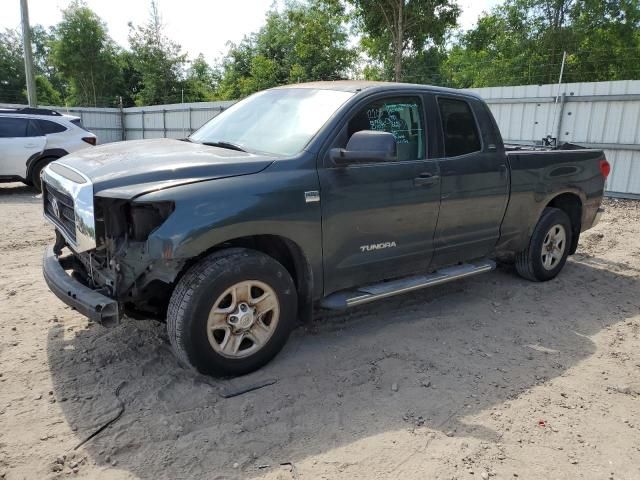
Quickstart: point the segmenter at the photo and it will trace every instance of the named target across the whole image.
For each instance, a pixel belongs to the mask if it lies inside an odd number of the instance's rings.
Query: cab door
[[[438,162],[442,179],[440,212],[435,237],[434,267],[480,258],[491,254],[500,236],[500,228],[508,200],[509,182],[507,161],[498,139],[492,137],[493,127],[489,125],[489,120],[482,104],[466,97],[437,95],[436,101],[444,143]]]
[[[46,142],[45,136],[41,134],[36,123],[26,118],[4,116],[0,115],[0,176],[18,176],[22,178],[26,178],[27,168],[27,162],[29,158],[40,153],[44,150]]]
[[[426,119],[421,95],[387,95],[362,100],[352,111],[339,128],[331,147],[344,148],[353,133],[363,130],[378,130],[392,133],[396,139],[397,160],[380,163],[361,162],[342,166],[334,165],[328,155],[324,155],[324,164],[319,169],[321,189],[322,231],[325,294],[339,290],[426,270],[433,254],[433,236],[437,221],[440,198],[440,185],[437,161],[428,158],[426,140]]]

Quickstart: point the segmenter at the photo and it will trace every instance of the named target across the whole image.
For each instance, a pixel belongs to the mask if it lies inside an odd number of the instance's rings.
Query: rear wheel
[[[569,252],[572,240],[572,232],[570,219],[564,211],[554,208],[546,208],[538,222],[530,239],[529,247],[516,255],[516,269],[521,276],[533,281],[545,281],[555,278],[565,265]]]
[[[261,367],[273,358],[283,347],[295,323],[297,304],[296,290],[291,276],[281,264],[267,255],[255,251],[239,249],[213,254],[189,270],[178,283],[170,301],[167,318],[168,336],[179,360],[205,374],[222,375],[242,375]]]
[[[38,161],[32,170],[30,179],[31,183],[38,192],[42,191],[41,177],[41,173],[44,168],[52,161],[56,160],[56,158],[45,158]]]

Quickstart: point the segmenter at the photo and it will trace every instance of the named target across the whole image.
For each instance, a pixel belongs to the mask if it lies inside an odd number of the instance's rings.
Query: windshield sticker
[[[401,114],[405,112],[405,116],[411,116],[409,112],[413,110],[417,116],[418,106],[414,103],[395,103],[393,104],[385,104],[380,107],[372,107],[367,110],[367,116],[369,121],[369,125],[371,130],[388,132],[393,134],[397,143],[407,144],[411,141],[409,136],[421,131],[421,129],[410,129],[406,120],[403,119]]]

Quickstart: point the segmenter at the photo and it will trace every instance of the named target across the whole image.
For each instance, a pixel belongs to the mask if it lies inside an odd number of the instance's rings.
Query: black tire
[[[572,233],[571,222],[567,214],[563,211],[556,208],[545,208],[534,230],[527,248],[516,255],[515,263],[518,274],[524,278],[529,280],[538,282],[547,281],[555,278],[565,265],[572,243]],[[564,230],[565,237],[562,256],[547,268],[544,265],[542,258],[545,239],[552,229],[560,225]]]
[[[283,347],[295,324],[297,308],[297,296],[294,283],[289,273],[279,262],[260,252],[244,249],[233,249],[226,251],[217,252],[203,259],[187,271],[177,284],[169,303],[167,317],[167,329],[170,342],[177,357],[180,362],[204,374],[220,376],[233,376],[246,374],[261,367],[270,361]],[[209,339],[207,324],[209,314],[215,303],[224,292],[237,283],[246,281],[259,281],[269,286],[275,293],[279,307],[279,318],[270,337],[262,347],[254,353],[243,358],[228,358],[215,351]]]
[[[57,158],[44,158],[39,160],[33,168],[31,172],[30,181],[33,186],[38,192],[42,192],[41,178],[40,176],[42,171],[48,164]]]

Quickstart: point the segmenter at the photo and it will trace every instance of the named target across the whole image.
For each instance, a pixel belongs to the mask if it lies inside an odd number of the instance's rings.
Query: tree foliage
[[[168,38],[165,33],[156,1],[152,0],[150,18],[146,25],[135,27],[130,23],[129,47],[131,51],[133,64],[140,75],[140,89],[135,95],[135,102],[139,105],[150,105],[180,101],[181,95],[181,84],[183,67],[186,61],[186,55],[182,53],[180,45]]]
[[[219,93],[222,98],[239,98],[259,90],[277,85],[315,80],[332,80],[346,78],[356,59],[357,53],[350,47],[344,7],[336,1],[311,0],[305,3],[289,3],[283,11],[271,10],[267,15],[265,25],[256,33],[247,37],[238,44],[232,44],[222,64],[222,78],[220,82]]]
[[[37,25],[31,28],[37,93],[41,104],[53,104],[114,106],[122,96],[123,106],[240,98],[259,90],[282,84],[363,76],[368,79],[395,80],[460,87],[556,83],[564,51],[568,52],[563,80],[576,82],[632,79],[640,77],[640,2],[636,0],[506,0],[481,17],[472,29],[452,35],[459,12],[456,0],[286,0],[275,4],[266,15],[263,27],[236,44],[230,44],[226,55],[211,66],[201,54],[190,61],[177,44],[166,36],[155,0],[150,0],[151,10],[149,21],[141,26],[130,25],[129,48],[116,46],[101,19],[80,0],[72,0],[59,24],[47,29]],[[26,103],[24,64],[20,32],[10,29],[0,32],[0,103]]]
[[[8,29],[0,34],[0,101],[8,103],[23,103],[26,98],[23,94],[26,85],[25,81],[24,64],[22,50],[22,45],[20,35],[14,30]]]
[[[183,86],[184,98],[190,102],[207,101],[211,101],[216,99],[216,89],[220,79],[219,72],[209,65],[201,53],[196,59],[192,61],[186,73],[186,78]]]
[[[21,104],[27,101],[24,61],[21,33],[16,30],[7,29],[4,33],[0,33],[0,102]],[[51,39],[50,33],[40,26],[36,26],[32,31],[32,41],[34,64],[34,70],[37,96],[40,104],[47,105],[63,105],[63,97],[61,93],[64,89],[64,85],[52,64],[49,55],[49,43]]]
[[[443,69],[443,75],[451,85],[459,87],[477,87],[499,85],[557,83],[564,50],[568,53],[564,81],[600,81],[638,78],[640,59],[640,4],[634,0],[507,0],[504,4],[497,7],[490,13],[480,18],[476,27],[461,35],[456,45],[450,51]]]
[[[408,58],[418,59],[424,55],[426,50],[437,51],[437,47],[442,46],[447,34],[456,24],[460,9],[454,0],[347,0],[354,6],[357,24],[364,34],[363,45],[371,57],[380,62],[384,78],[392,69],[394,81],[403,81],[403,66]]]
[[[116,97],[122,86],[120,81],[122,77],[117,58],[119,49],[108,35],[106,26],[95,13],[79,0],[75,0],[69,7],[63,10],[63,18],[56,28],[55,40],[50,42],[51,52],[50,56],[53,65],[67,81],[69,86],[69,100],[71,104],[90,105],[104,105],[104,100]]]
[[[54,106],[63,105],[64,102],[62,96],[59,91],[55,88],[47,77],[43,75],[35,75],[35,79],[37,98],[40,105]]]

